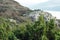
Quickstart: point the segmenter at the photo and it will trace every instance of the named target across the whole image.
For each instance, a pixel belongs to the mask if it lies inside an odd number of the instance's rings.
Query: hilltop
[[[12,19],[20,21],[27,21],[25,19],[27,18],[22,16],[22,15],[27,13],[31,11],[33,11],[28,8],[21,5],[17,2],[13,0],[0,0],[0,17],[2,17]]]

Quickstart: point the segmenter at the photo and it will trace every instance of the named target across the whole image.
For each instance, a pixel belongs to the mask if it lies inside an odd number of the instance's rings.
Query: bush
[[[60,29],[59,31],[55,28],[57,27],[55,23],[55,21],[56,20],[52,19],[49,21],[45,21],[44,19],[44,15],[41,15],[39,18],[39,20],[35,22],[30,24],[31,23],[21,24],[17,24],[19,25],[13,24],[10,22],[4,19],[5,18],[0,18],[0,24],[1,22],[0,27],[0,39],[5,40],[60,40]],[[13,26],[12,27],[12,25],[13,25]],[[11,28],[12,28],[12,29],[11,30]]]

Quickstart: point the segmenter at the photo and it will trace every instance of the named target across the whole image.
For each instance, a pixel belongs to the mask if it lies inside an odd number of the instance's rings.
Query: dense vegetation
[[[38,20],[39,21],[37,21],[33,23],[28,23],[30,22],[27,23],[17,24],[13,22],[10,22],[8,19],[0,18],[0,40],[60,40],[60,30],[57,30],[57,26],[55,22],[55,19],[51,19],[50,21],[45,21],[44,19],[44,15],[41,15]]]

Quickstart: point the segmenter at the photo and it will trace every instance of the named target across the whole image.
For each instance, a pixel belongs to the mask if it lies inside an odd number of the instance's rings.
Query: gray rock
[[[30,13],[29,12],[29,17],[33,18],[32,19],[32,20],[37,21],[40,15],[43,14],[44,15],[44,19],[47,21],[49,21],[49,20],[54,18],[50,13],[41,11],[34,11]]]

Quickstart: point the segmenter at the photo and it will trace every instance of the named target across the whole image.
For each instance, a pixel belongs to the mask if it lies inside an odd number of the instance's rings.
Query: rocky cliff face
[[[15,1],[13,0],[0,0],[0,7],[3,11],[4,8],[5,9],[9,10],[14,11],[14,10],[20,12],[20,13],[24,12],[25,14],[25,12],[30,10],[30,9],[21,5]],[[2,8],[3,8],[3,9],[2,9]]]
[[[47,21],[49,21],[49,20],[54,18],[50,13],[42,11],[43,10],[37,10],[39,11],[34,11],[29,13],[28,16],[32,18],[32,20],[38,20],[39,17],[42,13],[44,15],[44,19]]]
[[[37,20],[40,15],[40,14],[44,14],[45,21],[46,19],[47,21],[51,19],[52,18],[54,18],[50,13],[41,11],[42,10],[31,10],[28,8],[21,5],[15,1],[13,0],[0,0],[0,17],[8,18],[10,21],[12,18],[13,22],[14,20],[18,22],[24,22],[25,20],[25,22],[30,20],[30,22],[32,18],[33,21]],[[57,20],[58,22],[60,21],[58,20]],[[60,24],[59,23],[59,25],[60,25]]]
[[[26,17],[21,16],[24,14],[32,10],[30,10],[30,9],[21,5],[15,1],[13,0],[0,0],[0,17],[11,18],[11,19],[15,19],[20,21],[24,19]]]

